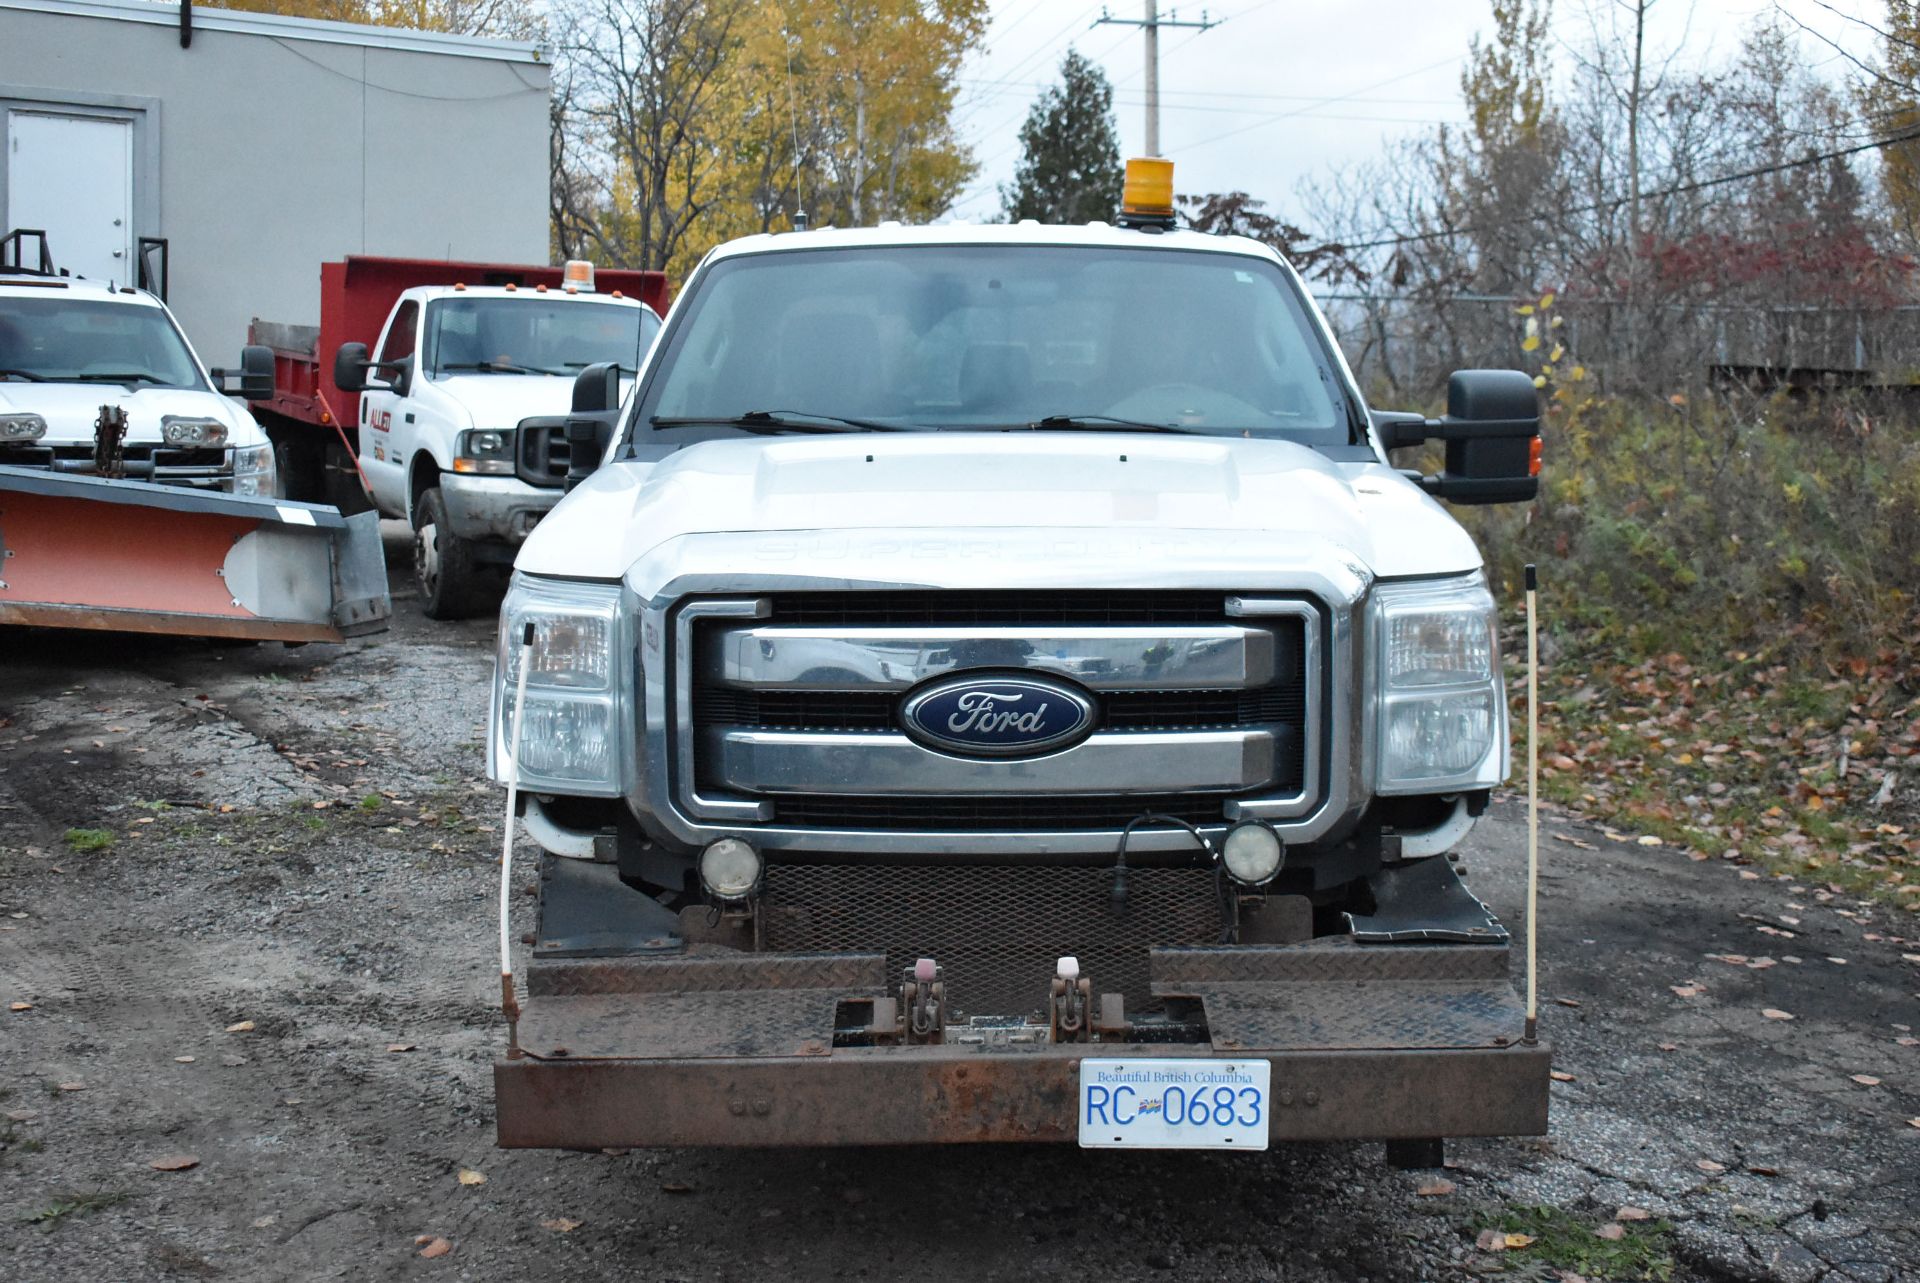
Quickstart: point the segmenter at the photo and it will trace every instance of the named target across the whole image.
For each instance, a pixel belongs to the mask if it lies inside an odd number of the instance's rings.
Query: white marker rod
[[[511,1040],[517,1045],[517,1002],[514,995],[509,927],[512,853],[516,816],[518,781],[518,758],[524,721],[525,690],[533,656],[534,623],[527,621],[521,639],[520,659],[513,708],[513,725],[506,767],[507,798],[503,831],[499,896],[499,938],[502,985],[502,1005],[509,1022]]]
[[[1529,562],[1524,571],[1527,637],[1528,793],[1527,979],[1525,1039],[1529,1044],[1537,1040],[1537,913],[1539,866],[1538,823],[1538,658],[1536,616],[1537,567]]]

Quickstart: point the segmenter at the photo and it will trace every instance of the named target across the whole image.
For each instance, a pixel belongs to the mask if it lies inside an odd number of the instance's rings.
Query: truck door
[[[80,277],[129,284],[136,278],[133,256],[133,122],[128,119],[13,109],[8,112],[4,188],[7,195],[4,227],[45,229],[56,266]]]
[[[369,371],[369,385],[360,398],[361,429],[360,436],[361,463],[381,510],[389,515],[405,515],[407,506],[406,441],[412,434],[404,431],[407,399],[396,394],[391,385],[397,371],[381,363],[405,360],[416,355],[420,307],[416,300],[403,300],[390,316],[375,355],[376,367]],[[410,380],[418,379],[418,370],[409,369],[406,376]]]

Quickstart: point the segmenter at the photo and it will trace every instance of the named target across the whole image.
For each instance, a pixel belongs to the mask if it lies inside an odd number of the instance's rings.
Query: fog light
[[[1249,820],[1237,824],[1228,830],[1222,845],[1222,860],[1230,877],[1242,886],[1257,887],[1270,882],[1281,869],[1284,851],[1281,840],[1271,827],[1260,821]]]
[[[704,849],[700,858],[700,875],[704,889],[717,900],[735,902],[748,898],[758,887],[763,867],[761,858],[751,845],[743,840],[729,837],[717,840]]]

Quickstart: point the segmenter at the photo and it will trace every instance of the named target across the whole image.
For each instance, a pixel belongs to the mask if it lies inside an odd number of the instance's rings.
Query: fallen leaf
[[[1573,1082],[1577,1080],[1573,1074],[1562,1071],[1551,1071],[1550,1076],[1553,1081],[1562,1082]]]
[[[1908,1125],[1916,1128],[1920,1128],[1920,1117],[1907,1119]]]
[[[1727,1170],[1725,1165],[1709,1159],[1696,1160],[1695,1166],[1704,1173],[1713,1174],[1723,1173]]]
[[[29,1121],[38,1116],[38,1112],[29,1108],[7,1111],[7,1118],[13,1122],[24,1122]]]
[[[1673,1052],[1679,1050],[1679,1044],[1669,1043],[1657,1043],[1658,1049],[1664,1052]]]
[[[1578,1008],[1582,1005],[1578,1000],[1566,998],[1558,998],[1554,1001],[1560,1005],[1571,1008]]]
[[[1618,1223],[1611,1222],[1593,1231],[1598,1238],[1609,1241],[1618,1241],[1624,1238],[1626,1233],[1625,1227]]]
[[[1531,1245],[1535,1240],[1532,1236],[1521,1233],[1506,1233],[1504,1237],[1505,1247],[1509,1249],[1520,1249]]]
[[[267,1228],[273,1225],[277,1222],[278,1218],[277,1214],[268,1214],[254,1219],[251,1223],[254,1228],[261,1229]]]
[[[1704,991],[1704,987],[1696,984],[1669,986],[1671,991],[1677,996],[1683,998],[1690,998],[1698,995]]]
[[[1771,1008],[1765,1008],[1761,1013],[1764,1017],[1771,1020],[1790,1021],[1796,1018],[1793,1014],[1779,1009]]]
[[[195,1063],[196,1057],[189,1055],[182,1055],[174,1058],[175,1063],[188,1064]]]
[[[1767,1166],[1750,1165],[1746,1170],[1751,1174],[1767,1177],[1778,1177],[1779,1169]]]
[[[441,1257],[453,1251],[453,1244],[443,1237],[434,1237],[422,1247],[418,1253],[420,1257],[430,1259]]]
[[[1897,1045],[1904,1047],[1911,1047],[1920,1046],[1920,1039],[1912,1036],[1901,1036],[1895,1040]]]
[[[1880,1085],[1882,1080],[1880,1078],[1865,1074],[1856,1074],[1851,1076],[1851,1080],[1861,1085],[1870,1087]]]
[[[387,1044],[386,1049],[387,1053],[402,1053],[409,1052],[415,1049],[415,1045],[408,1043],[396,1043]]]
[[[1657,836],[1651,835],[1643,835],[1635,839],[1640,846],[1656,847],[1664,845],[1663,840]]]
[[[488,1179],[482,1172],[464,1168],[459,1171],[457,1179],[462,1186],[478,1186],[486,1184]]]
[[[1505,1235],[1500,1231],[1492,1229],[1485,1229],[1480,1232],[1476,1240],[1476,1246],[1479,1250],[1491,1252],[1500,1252],[1506,1249]],[[1920,1125],[1920,1120],[1916,1120],[1916,1125]]]
[[[171,1172],[188,1170],[198,1166],[200,1161],[196,1156],[188,1154],[178,1154],[164,1157],[150,1161],[149,1166],[156,1171]]]
[[[1450,1195],[1456,1192],[1457,1187],[1455,1183],[1444,1178],[1434,1178],[1422,1182],[1415,1191],[1418,1196],[1429,1197]]]
[[[671,1194],[684,1194],[691,1193],[694,1187],[690,1184],[672,1181],[661,1182],[660,1188],[663,1192]]]
[[[250,1032],[255,1030],[256,1026],[253,1020],[242,1020],[226,1027],[225,1032],[234,1033]]]
[[[1647,1221],[1651,1219],[1651,1212],[1647,1209],[1635,1206],[1622,1206],[1616,1210],[1614,1219],[1619,1222],[1634,1222]]]
[[[22,1001],[17,1001],[9,1004],[9,1010],[13,1012],[23,1012],[33,1010],[33,1004]]]
[[[569,1233],[580,1227],[583,1222],[579,1220],[563,1217],[557,1217],[543,1220],[540,1223],[543,1228],[559,1233]]]
[[[86,1089],[84,1082],[78,1081],[71,1081],[69,1082],[63,1082],[58,1084],[58,1089],[65,1092],[78,1092]]]

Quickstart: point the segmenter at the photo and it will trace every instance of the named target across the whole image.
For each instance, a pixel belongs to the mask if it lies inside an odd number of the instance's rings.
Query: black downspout
[[[180,40],[180,48],[185,49],[190,49],[192,40],[192,0],[180,0],[180,16],[179,20]]]

